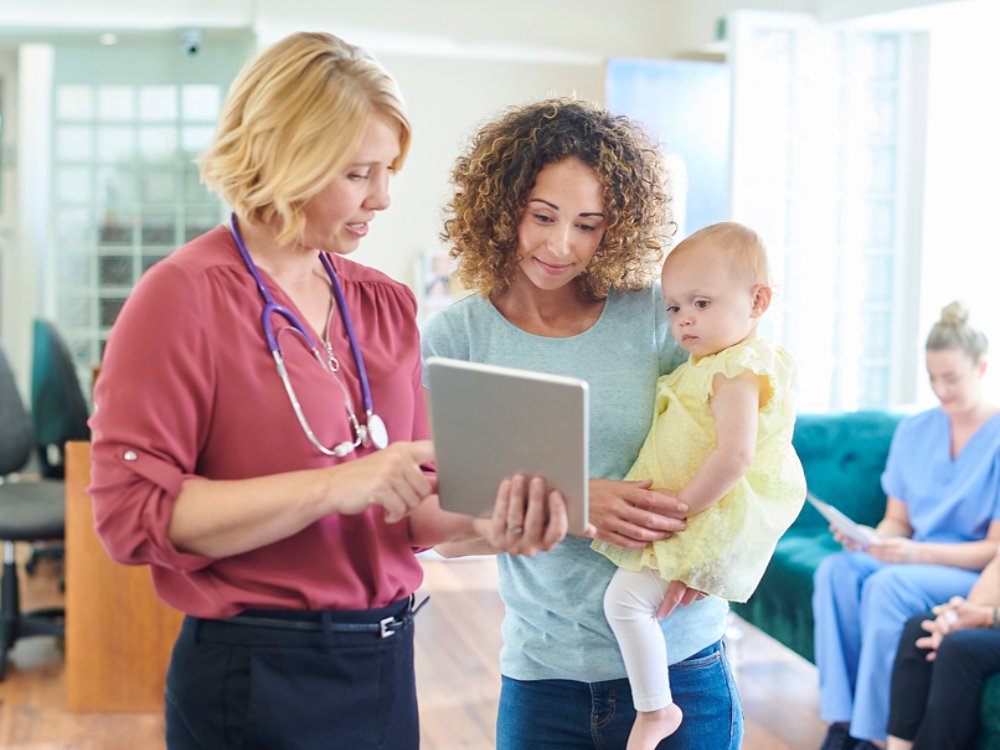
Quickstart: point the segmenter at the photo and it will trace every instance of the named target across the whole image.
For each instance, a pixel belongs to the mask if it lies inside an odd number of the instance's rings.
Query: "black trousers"
[[[409,623],[384,638],[382,632],[337,632],[338,623],[369,623],[410,611],[408,599],[385,609],[327,613],[317,626],[309,613],[254,611],[255,623],[186,617],[172,655],[166,686],[166,743],[169,750],[354,750],[362,749],[415,750],[420,746],[413,661],[413,626]],[[306,617],[307,625],[274,626],[275,619]]]
[[[943,639],[934,662],[926,661],[926,650],[915,647],[915,641],[926,634],[920,626],[921,621],[935,618],[929,611],[911,617],[904,628],[893,669],[888,730],[890,735],[913,741],[913,750],[972,750],[978,731],[981,692],[984,680],[993,673],[1000,671],[1000,630],[979,628],[956,631]]]

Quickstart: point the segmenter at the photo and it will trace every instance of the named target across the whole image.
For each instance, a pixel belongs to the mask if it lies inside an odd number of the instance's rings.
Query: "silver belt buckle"
[[[393,615],[382,619],[379,621],[381,638],[387,638],[396,635],[396,630],[390,628],[390,627],[396,619]]]

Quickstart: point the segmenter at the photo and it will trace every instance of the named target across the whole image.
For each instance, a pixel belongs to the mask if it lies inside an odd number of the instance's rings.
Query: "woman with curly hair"
[[[671,227],[661,156],[636,123],[585,101],[554,99],[512,108],[482,128],[453,168],[454,191],[442,237],[451,244],[461,282],[477,292],[431,318],[423,332],[423,353],[579,377],[589,382],[591,398],[590,517],[598,539],[636,549],[681,529],[687,509],[674,498],[651,490],[651,483],[621,481],[636,458],[651,423],[654,381],[683,362],[686,356],[674,343],[655,279]],[[569,537],[550,552],[523,560],[499,553],[500,593],[506,606],[501,657],[502,686],[497,729],[498,750],[625,747],[635,716],[625,668],[603,610],[603,595],[615,570],[614,563],[592,551],[588,538]],[[685,721],[661,748],[739,748],[743,719],[732,677],[721,648],[727,605],[722,599],[685,592],[684,606],[661,624],[672,663],[672,694],[685,711]],[[447,557],[498,551],[482,539],[438,547]],[[523,510],[513,502],[506,518],[512,534],[522,525]]]

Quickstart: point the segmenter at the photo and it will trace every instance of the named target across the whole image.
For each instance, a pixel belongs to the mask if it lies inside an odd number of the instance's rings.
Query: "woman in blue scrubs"
[[[956,301],[943,309],[926,342],[926,366],[939,407],[913,416],[900,423],[893,438],[881,485],[888,496],[885,516],[875,529],[879,539],[863,549],[836,533],[846,550],[827,557],[816,571],[813,601],[816,658],[820,679],[821,718],[832,723],[821,750],[860,750],[875,747],[870,741],[886,739],[892,666],[903,627],[910,617],[956,595],[966,595],[982,569],[995,554],[1000,536],[1000,406],[987,399],[983,386],[987,341],[985,335],[968,323],[968,311]]]

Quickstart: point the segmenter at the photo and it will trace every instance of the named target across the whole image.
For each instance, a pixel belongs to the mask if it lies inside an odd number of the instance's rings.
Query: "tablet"
[[[567,501],[570,533],[581,534],[587,525],[589,395],[586,380],[431,356],[426,362],[430,393],[431,427],[435,448],[439,497],[444,509],[485,517],[491,514],[500,480],[518,473],[545,476],[550,488],[559,489]]]
[[[858,524],[837,508],[807,492],[807,499],[829,522],[834,527],[847,538],[865,547],[874,541],[877,536],[872,528]]]

